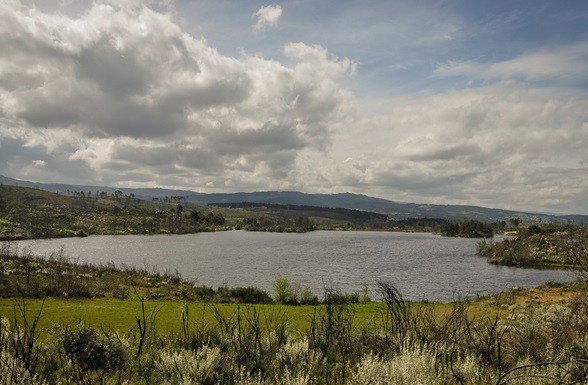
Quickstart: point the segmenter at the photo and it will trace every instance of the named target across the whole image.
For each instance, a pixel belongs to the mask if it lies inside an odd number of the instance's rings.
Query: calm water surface
[[[226,283],[229,287],[255,286],[273,293],[272,283],[275,277],[281,275],[310,287],[314,294],[320,295],[326,285],[349,293],[358,290],[364,285],[374,288],[376,280],[389,280],[398,287],[406,298],[448,301],[459,295],[470,296],[499,292],[516,286],[533,287],[549,281],[573,280],[576,276],[570,271],[514,268],[490,265],[475,252],[476,239],[449,238],[423,233],[361,232],[344,232],[322,231],[302,234],[265,233],[237,231],[183,235],[161,235],[93,236],[89,237],[27,241],[20,242],[20,247],[29,247],[35,255],[46,256],[64,246],[66,255],[84,262],[103,263],[114,261],[117,265],[124,264],[170,272],[179,271],[184,278],[196,280],[200,284],[217,287]]]

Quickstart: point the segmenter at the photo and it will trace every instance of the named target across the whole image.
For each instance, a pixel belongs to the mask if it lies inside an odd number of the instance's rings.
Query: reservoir
[[[480,239],[449,238],[426,233],[317,231],[303,234],[230,231],[181,235],[143,235],[103,236],[25,241],[19,242],[19,249],[28,248],[34,255],[47,256],[63,247],[66,256],[81,263],[128,265],[161,273],[178,271],[183,278],[216,288],[223,285],[231,287],[254,286],[273,293],[273,281],[278,275],[305,286],[309,286],[314,294],[321,297],[325,287],[337,289],[349,293],[360,290],[365,284],[374,291],[378,280],[389,281],[399,288],[405,298],[413,300],[450,301],[454,299],[501,292],[516,286],[533,287],[551,281],[569,281],[575,278],[573,271],[520,268],[490,265],[485,258],[476,254],[476,244]]]

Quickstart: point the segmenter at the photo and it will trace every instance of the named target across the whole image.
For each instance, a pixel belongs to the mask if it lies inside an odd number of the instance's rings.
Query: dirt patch
[[[516,303],[521,304],[534,302],[537,303],[551,303],[566,302],[570,300],[578,294],[579,290],[571,290],[567,288],[536,288],[532,289],[518,289],[516,295]]]

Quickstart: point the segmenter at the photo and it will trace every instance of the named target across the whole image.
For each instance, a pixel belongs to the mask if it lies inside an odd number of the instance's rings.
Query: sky
[[[588,214],[588,1],[518,0],[387,1],[304,0],[282,1],[170,0],[160,1],[2,0],[0,10],[0,175],[34,181],[129,187],[164,187],[206,192],[293,190],[311,193],[353,192],[403,202],[470,205],[562,214]]]

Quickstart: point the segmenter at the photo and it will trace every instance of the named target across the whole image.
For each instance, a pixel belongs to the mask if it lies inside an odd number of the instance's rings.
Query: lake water
[[[82,262],[127,264],[163,272],[179,271],[183,278],[196,280],[200,284],[216,287],[226,284],[230,287],[255,286],[273,293],[273,281],[276,276],[282,276],[310,287],[313,292],[320,296],[325,286],[348,292],[358,291],[365,285],[374,290],[376,280],[388,280],[400,289],[405,298],[438,301],[450,301],[458,296],[470,296],[500,292],[516,286],[531,287],[550,281],[563,281],[575,279],[574,273],[569,271],[515,268],[491,265],[482,257],[476,254],[476,239],[450,238],[422,233],[370,232],[348,232],[322,231],[300,234],[232,231],[183,235],[149,235],[105,236],[27,241],[20,242],[20,247],[29,247],[35,255],[46,256],[63,246],[66,255]]]

